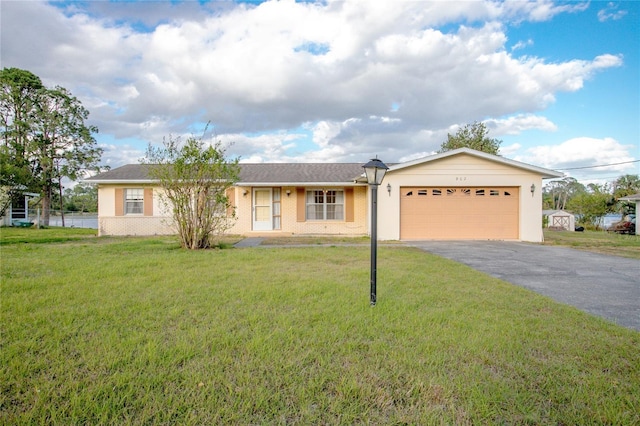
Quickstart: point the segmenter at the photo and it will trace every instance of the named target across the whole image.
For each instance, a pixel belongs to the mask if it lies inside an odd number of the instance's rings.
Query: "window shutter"
[[[124,214],[124,190],[121,188],[115,188],[115,215],[118,216],[123,216]]]
[[[345,188],[345,222],[354,222],[354,188]]]
[[[235,204],[235,187],[231,187],[226,190],[226,195],[228,198],[228,202],[229,206],[227,209],[227,217],[233,217],[233,215]]]
[[[296,188],[297,206],[297,222],[305,222],[306,218],[306,211],[305,192],[305,188],[300,187]]]
[[[153,216],[153,188],[145,188],[144,191],[144,201],[143,212],[144,216]]]

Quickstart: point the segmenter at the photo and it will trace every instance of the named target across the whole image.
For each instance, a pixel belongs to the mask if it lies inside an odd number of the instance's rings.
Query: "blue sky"
[[[91,111],[90,122],[101,130],[95,139],[105,148],[103,163],[112,167],[139,161],[148,143],[157,144],[166,136],[201,134],[207,120],[211,123],[209,135],[230,144],[228,153],[247,162],[365,162],[375,155],[388,163],[409,160],[434,153],[449,133],[472,121],[485,121],[493,136],[502,140],[502,156],[563,171],[585,183],[610,181],[623,174],[640,174],[640,2],[465,1],[457,2],[330,0],[322,2],[208,2],[120,1],[50,2],[9,0],[1,2],[1,66],[26,69],[41,77],[45,84],[65,86]]]

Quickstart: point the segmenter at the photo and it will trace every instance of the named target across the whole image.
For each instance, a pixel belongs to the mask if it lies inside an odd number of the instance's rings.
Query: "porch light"
[[[371,192],[371,263],[370,286],[370,305],[375,306],[377,299],[377,211],[377,193],[378,187],[382,182],[388,168],[383,162],[376,158],[371,160],[363,166]],[[390,193],[390,184],[388,187]]]
[[[536,188],[535,183],[534,185],[533,182],[530,188],[530,190],[533,197]]]
[[[391,193],[392,188],[390,183],[387,184],[387,190],[390,197]]]

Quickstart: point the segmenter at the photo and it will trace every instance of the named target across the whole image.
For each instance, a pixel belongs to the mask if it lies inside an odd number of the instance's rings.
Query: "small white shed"
[[[7,208],[5,212],[4,217],[0,218],[0,223],[4,226],[25,226],[33,223],[34,215],[30,215],[29,206],[29,201],[30,199],[39,197],[40,194],[28,192],[20,192],[20,194],[14,197],[11,203]]]
[[[640,210],[640,193],[636,193],[638,194],[635,194],[624,197],[619,198],[620,202],[621,201],[635,202],[636,208],[636,224],[635,233],[636,235],[640,235],[640,229],[638,226],[637,221],[637,217],[638,213]]]
[[[575,231],[575,216],[571,213],[567,212],[563,210],[556,210],[548,213],[547,216],[548,220],[547,227],[551,229],[571,231]]]

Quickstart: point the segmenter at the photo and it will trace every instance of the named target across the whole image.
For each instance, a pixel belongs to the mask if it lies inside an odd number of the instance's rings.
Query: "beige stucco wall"
[[[241,235],[279,233],[299,235],[320,234],[343,235],[366,235],[368,231],[367,224],[367,187],[354,187],[354,222],[338,221],[297,221],[297,196],[296,187],[281,187],[281,229],[269,231],[252,231],[252,187],[234,187],[234,196],[236,219],[228,233]],[[153,199],[153,217],[137,216],[116,216],[115,193],[117,188],[135,188],[143,186],[133,184],[129,185],[101,185],[98,189],[99,205],[98,209],[99,219],[99,235],[160,235],[175,234],[174,230],[170,225],[170,215],[161,200],[161,193],[159,188],[154,188]],[[340,189],[344,187],[335,187]]]
[[[132,185],[100,185],[98,189],[98,235],[115,235],[119,236],[134,235],[170,235],[175,233],[170,224],[170,218],[162,204],[158,187],[153,190],[153,216],[132,215],[116,216],[116,212],[115,193],[117,188],[143,188],[143,185]]]
[[[246,235],[254,233],[260,234],[279,233],[298,235],[313,235],[320,234],[343,235],[367,235],[367,210],[366,206],[367,190],[364,186],[354,188],[354,222],[338,221],[311,221],[297,222],[297,194],[296,187],[284,186],[281,190],[281,229],[269,231],[253,231],[252,226],[252,187],[235,187],[235,196],[237,221],[229,233]],[[344,189],[344,187],[332,187],[328,186],[324,189]]]
[[[542,178],[538,174],[507,165],[464,154],[462,154],[392,171],[386,174],[378,193],[378,239],[383,240],[396,240],[400,238],[400,186],[440,186],[445,187],[466,186],[470,187],[487,186],[514,186],[520,188],[520,204],[519,239],[523,241],[539,242],[543,241],[542,230]],[[464,212],[455,212],[460,216],[460,220],[464,220]],[[533,183],[536,188],[532,196],[530,188]],[[391,184],[391,195],[387,191],[387,184]]]

